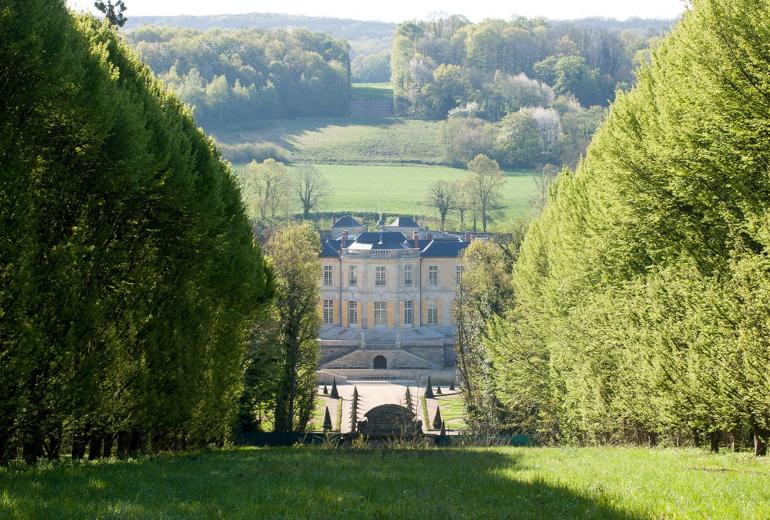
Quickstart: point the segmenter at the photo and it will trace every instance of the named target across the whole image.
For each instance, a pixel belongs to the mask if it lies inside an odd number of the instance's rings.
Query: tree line
[[[658,35],[636,31],[620,31],[550,23],[543,19],[518,17],[510,21],[488,20],[473,25],[464,16],[454,15],[422,21],[404,22],[397,27],[391,57],[392,80],[397,112],[406,115],[438,119],[444,118],[451,109],[473,102],[478,103],[486,119],[499,119],[504,104],[512,102],[501,88],[509,78],[522,75],[548,85],[556,95],[573,96],[584,106],[607,105],[614,97],[615,89],[628,89],[635,80],[634,67],[648,55],[651,43],[657,40]]]
[[[233,174],[179,100],[167,92],[128,48],[108,23],[69,14],[63,1],[28,0],[7,5],[0,28],[0,113],[0,339],[0,462],[19,456],[31,462],[42,456],[98,457],[201,446],[224,442],[233,423],[242,382],[245,345],[253,323],[274,292],[273,276],[255,243]]]
[[[770,280],[768,216],[770,205],[770,184],[767,173],[770,162],[770,59],[765,48],[770,36],[767,0],[694,0],[679,25],[655,52],[651,64],[640,69],[637,87],[619,96],[576,171],[564,170],[552,187],[543,214],[531,224],[523,241],[502,247],[468,267],[469,273],[509,262],[502,270],[513,273],[505,287],[491,288],[472,317],[484,324],[459,335],[467,358],[472,360],[465,384],[473,386],[472,410],[480,423],[532,434],[544,442],[661,444],[751,447],[758,456],[766,454],[770,433],[770,388],[767,377],[770,358]]]
[[[212,29],[205,31],[165,27],[145,26],[127,34],[127,39],[161,80],[186,103],[193,107],[196,119],[200,124],[209,129],[231,124],[242,124],[257,119],[287,117],[337,116],[346,114],[349,105],[351,72],[348,43],[325,34],[311,32],[303,29],[287,30],[226,30]]]

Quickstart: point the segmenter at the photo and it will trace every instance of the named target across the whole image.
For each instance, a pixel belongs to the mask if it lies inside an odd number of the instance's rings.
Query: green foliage
[[[433,430],[441,430],[443,427],[443,421],[441,418],[441,413],[440,406],[437,406],[436,411],[432,425],[433,426]]]
[[[340,398],[337,387],[336,382],[336,378],[334,378],[333,381],[330,396],[331,398],[338,399]]]
[[[3,79],[0,88],[0,223],[0,460],[19,449],[29,462],[44,454],[52,459],[68,451],[78,459],[90,444],[91,459],[110,453],[116,440],[118,453],[200,446],[224,441],[236,412],[247,337],[272,291],[272,279],[253,238],[233,175],[179,101],[155,82],[150,71],[128,50],[113,28],[90,17],[72,18],[61,1],[33,0],[6,4],[0,11],[0,67]]]
[[[567,439],[579,442],[699,442],[703,435],[720,433],[745,446],[753,434],[757,453],[762,453],[770,433],[770,403],[767,396],[769,270],[767,255],[770,238],[767,217],[770,186],[766,173],[770,158],[770,88],[770,61],[764,45],[770,38],[767,0],[697,0],[671,35],[653,54],[651,65],[640,70],[638,86],[630,93],[620,95],[575,174],[563,173],[552,188],[544,214],[531,226],[513,274],[516,302],[505,317],[492,322],[490,344],[498,371],[498,394],[521,429],[551,440]]]
[[[274,430],[278,432],[305,431],[313,413],[316,394],[315,377],[319,358],[318,335],[320,327],[320,318],[317,307],[320,297],[320,267],[318,263],[319,246],[318,235],[309,224],[291,224],[274,232],[269,238],[265,248],[275,275],[276,286],[275,309],[275,320],[278,330],[276,339],[280,352],[278,365],[276,369],[279,379],[275,405],[275,417]],[[332,387],[331,396],[337,398],[336,380]]]
[[[219,128],[225,125],[241,124],[261,118],[315,116],[337,116],[346,114],[350,97],[350,71],[349,44],[325,34],[315,33],[302,29],[288,30],[242,30],[238,31],[213,29],[203,32],[178,28],[144,27],[139,30],[128,33],[127,38],[155,73],[187,103],[194,108],[197,121],[208,129]]]
[[[428,380],[424,393],[424,397],[427,399],[431,399],[435,397],[434,394],[431,382],[430,376],[429,375]]]
[[[405,22],[397,28],[391,55],[391,75],[398,114],[441,119],[453,108],[473,102],[480,104],[485,117],[494,120],[528,106],[550,106],[555,93],[575,96],[586,106],[597,104],[606,105],[613,99],[616,85],[625,86],[634,81],[633,58],[648,47],[649,37],[605,29],[588,29],[561,24],[551,24],[542,19],[485,20],[474,25],[462,17],[453,16],[418,22]],[[531,79],[536,76],[544,83]]]
[[[332,430],[332,423],[330,413],[327,405],[325,408],[323,426],[323,430],[324,432],[328,432]]]

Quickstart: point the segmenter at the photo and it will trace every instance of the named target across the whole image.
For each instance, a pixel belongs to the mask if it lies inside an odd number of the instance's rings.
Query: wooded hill
[[[144,62],[187,103],[193,107],[199,123],[208,129],[229,124],[242,124],[256,119],[269,118],[315,116],[339,116],[347,113],[350,95],[350,71],[349,48],[347,43],[324,34],[300,30],[287,31],[283,30],[200,31],[157,27],[143,27],[127,34],[127,40],[141,55]]]

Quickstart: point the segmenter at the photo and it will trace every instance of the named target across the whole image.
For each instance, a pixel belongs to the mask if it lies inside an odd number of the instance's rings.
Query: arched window
[[[384,356],[380,355],[378,355],[374,357],[373,362],[373,369],[387,369],[387,360]]]

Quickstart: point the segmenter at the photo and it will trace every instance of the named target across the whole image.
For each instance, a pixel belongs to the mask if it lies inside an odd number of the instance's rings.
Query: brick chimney
[[[414,231],[412,237],[412,238],[414,242],[414,247],[420,251],[419,236],[417,232],[418,231]]]
[[[344,230],[342,234],[341,243],[341,248],[347,248],[348,238],[348,231],[346,230]]]

